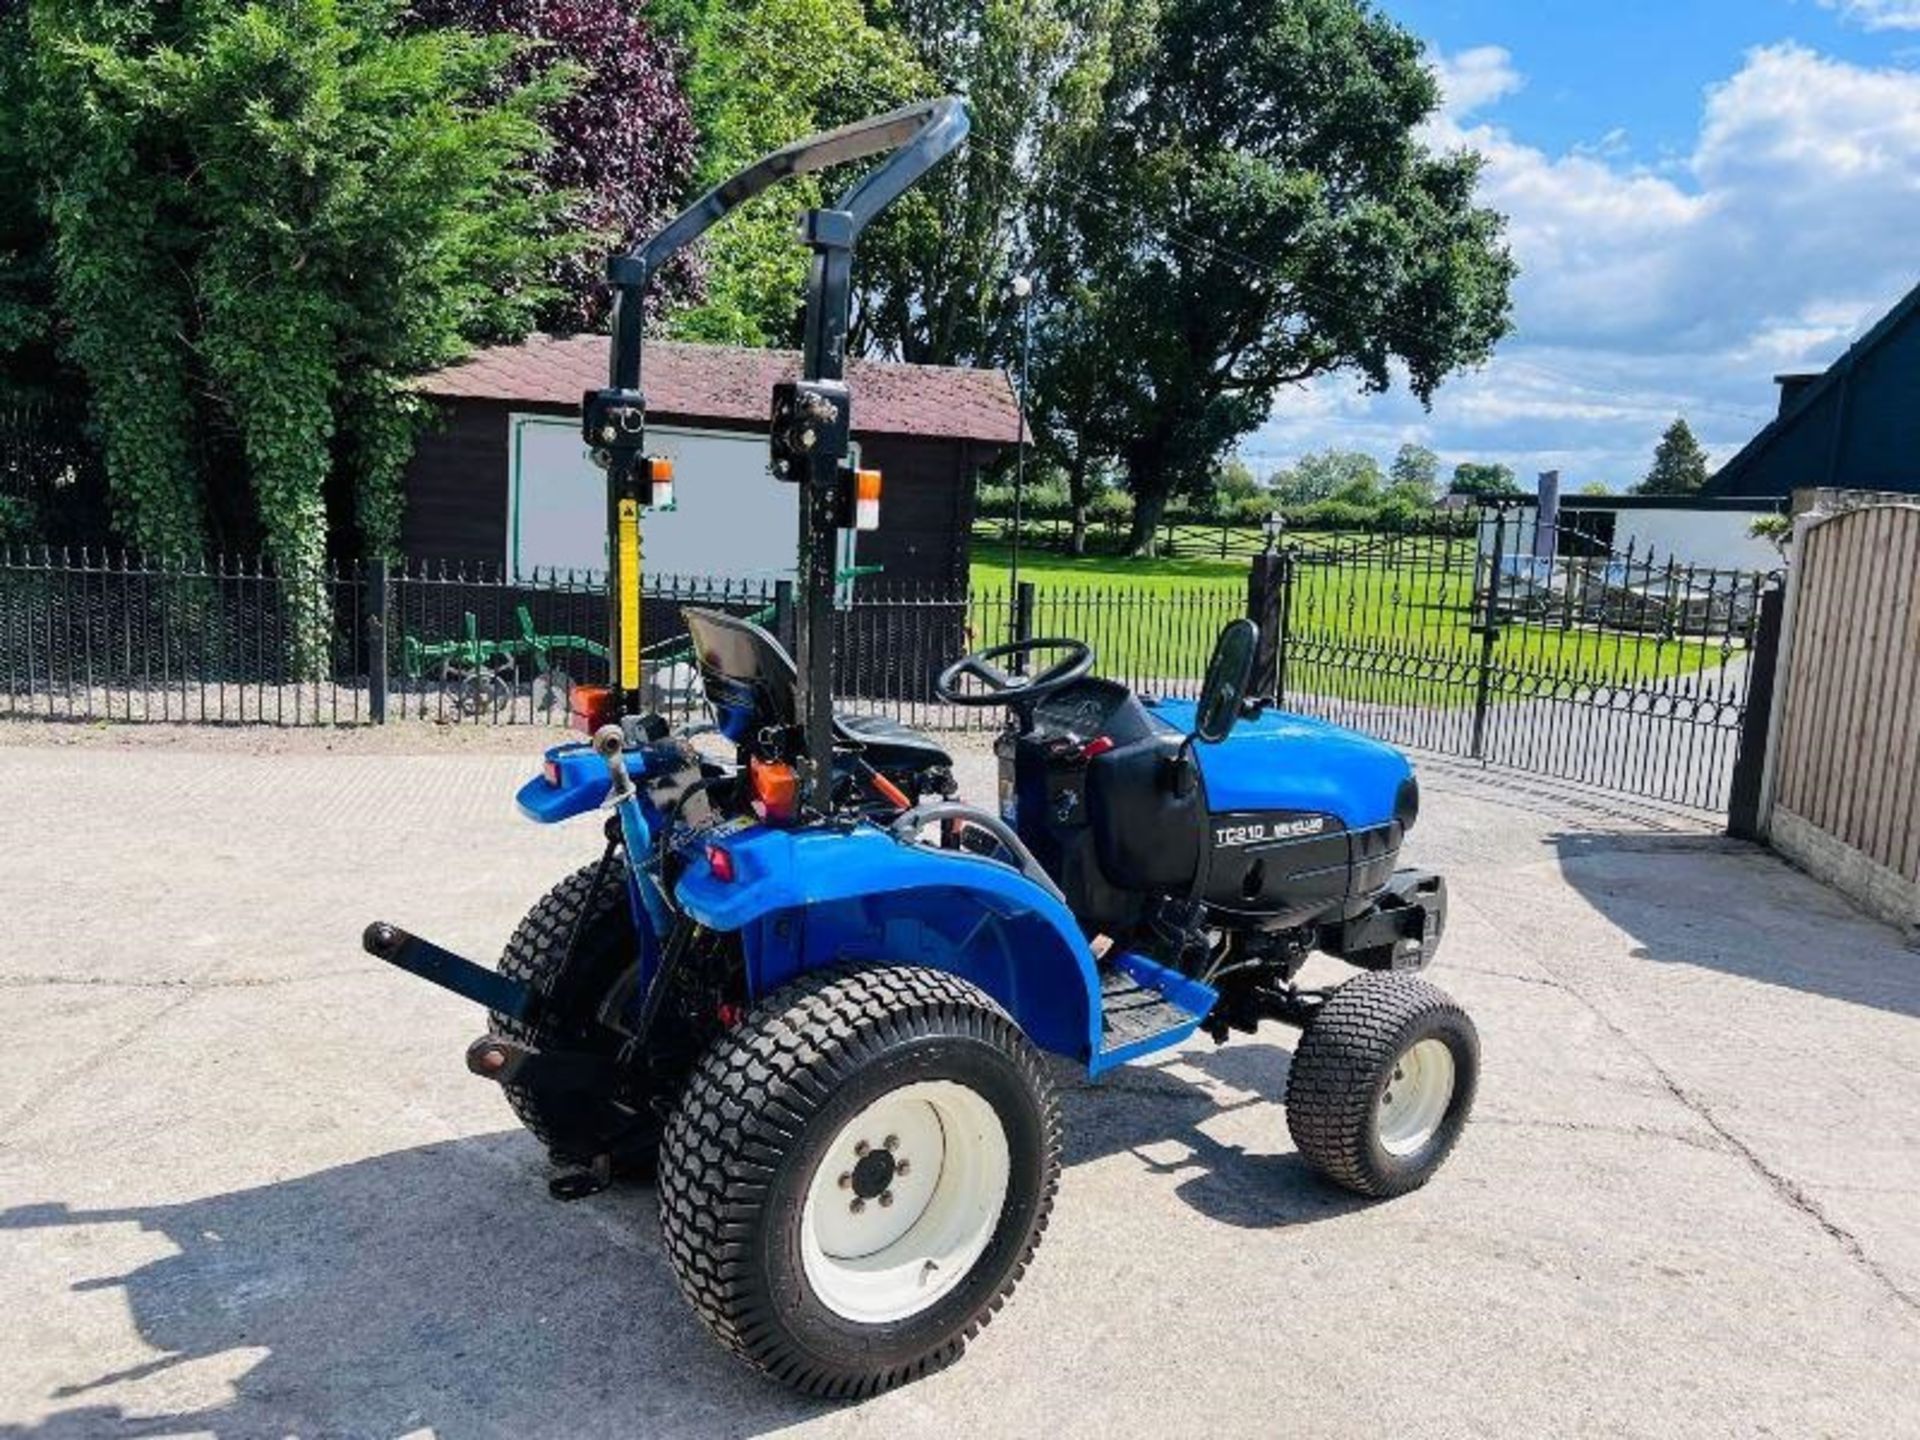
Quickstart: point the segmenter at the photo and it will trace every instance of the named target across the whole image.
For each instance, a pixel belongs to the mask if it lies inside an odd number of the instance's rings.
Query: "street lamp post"
[[[1025,455],[1031,332],[1031,307],[1032,281],[1026,274],[1017,274],[1010,280],[1010,289],[1021,310],[1022,335],[1018,399],[1016,470],[1010,572],[1011,603],[1010,608],[1010,624],[1017,633],[1018,622],[1020,553],[1022,526]],[[1016,632],[1011,638],[1020,638]]]

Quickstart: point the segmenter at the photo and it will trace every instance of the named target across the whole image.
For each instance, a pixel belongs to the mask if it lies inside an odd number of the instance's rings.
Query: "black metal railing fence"
[[[1490,511],[1472,531],[1321,537],[1287,548],[1276,568],[1275,622],[1285,634],[1275,676],[1285,707],[1369,731],[1400,744],[1708,810],[1724,809],[1741,738],[1762,597],[1779,579],[1772,569],[1693,565],[1634,544],[1615,552],[1586,536],[1504,511]]]
[[[838,597],[834,628],[837,704],[949,732],[997,730],[1002,711],[945,705],[933,691],[938,671],[967,651],[1018,637],[1070,637],[1094,644],[1102,672],[1148,694],[1193,697],[1221,626],[1246,613],[1263,626],[1262,685],[1287,709],[1357,727],[1399,744],[1712,810],[1724,805],[1747,723],[1751,655],[1769,571],[1706,567],[1547,537],[1496,511],[1484,525],[1299,536],[1250,560],[1246,581],[1178,584],[1161,577],[1037,585],[941,586],[861,575]],[[447,724],[564,724],[573,685],[606,683],[604,576],[589,572],[510,577],[488,567],[351,562],[296,576],[257,561],[153,562],[98,551],[0,545],[0,717],[344,726],[417,719]],[[758,620],[791,646],[794,597],[789,581],[654,574],[645,579],[642,626],[648,703],[676,724],[706,714],[681,608],[696,603]]]

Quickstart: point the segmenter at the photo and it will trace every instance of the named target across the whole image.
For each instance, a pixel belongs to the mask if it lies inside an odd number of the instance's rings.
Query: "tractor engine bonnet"
[[[1190,896],[1264,926],[1306,923],[1368,901],[1390,879],[1405,832],[1418,812],[1418,788],[1406,758],[1388,745],[1334,725],[1276,712],[1245,718],[1223,742],[1187,744],[1196,705],[1189,701],[1146,702],[1112,681],[1091,679],[1035,707],[1035,728],[1001,744],[1003,813],[1014,817],[1022,839],[1060,883],[1082,923],[1125,929],[1153,896]],[[1175,766],[1183,753],[1198,767],[1200,784],[1181,786]],[[1087,753],[1094,737],[1109,743]]]
[[[1333,816],[1349,830],[1378,826],[1396,819],[1410,827],[1417,804],[1410,764],[1398,750],[1378,740],[1324,721],[1269,710],[1240,723],[1222,744],[1195,744],[1192,750],[1202,773],[1208,808],[1213,814],[1282,811]],[[1191,732],[1195,702],[1163,699],[1149,704],[1149,713],[1182,733]]]

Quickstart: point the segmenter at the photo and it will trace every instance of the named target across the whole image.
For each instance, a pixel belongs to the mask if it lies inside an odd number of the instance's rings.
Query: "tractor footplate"
[[[1161,1034],[1191,1020],[1189,1013],[1156,990],[1140,984],[1122,972],[1112,971],[1102,976],[1102,1049],[1112,1049]]]
[[[1211,989],[1137,955],[1125,952],[1101,972],[1101,1021],[1100,1058],[1103,1065],[1114,1064],[1161,1047],[1193,1031],[1212,1008],[1217,995]]]

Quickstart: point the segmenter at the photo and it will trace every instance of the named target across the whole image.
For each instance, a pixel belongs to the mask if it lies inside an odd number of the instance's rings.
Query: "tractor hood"
[[[1223,743],[1192,746],[1204,780],[1209,811],[1306,811],[1335,815],[1351,830],[1392,821],[1403,807],[1402,786],[1413,776],[1410,764],[1396,748],[1361,733],[1317,719],[1271,710],[1241,721]],[[1179,731],[1191,733],[1196,706],[1194,701],[1169,699],[1148,702],[1149,713]]]

